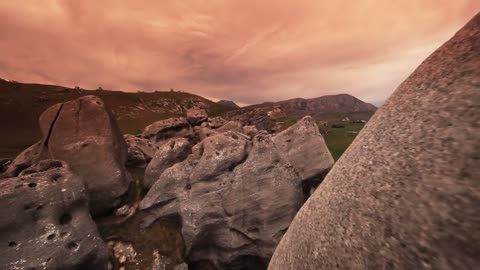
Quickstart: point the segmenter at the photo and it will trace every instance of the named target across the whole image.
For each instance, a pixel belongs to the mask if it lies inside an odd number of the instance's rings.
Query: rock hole
[[[47,240],[51,240],[55,238],[56,235],[55,234],[51,234],[47,236]]]
[[[191,190],[191,184],[186,184],[185,187],[186,190]]]
[[[100,105],[102,104],[98,101],[94,102],[98,105]]]
[[[289,143],[291,142],[291,139],[287,139],[286,142]]]
[[[218,157],[220,154],[217,150],[215,153]]]
[[[29,203],[25,205],[24,205],[23,209],[25,210],[29,210],[33,208],[34,206],[34,204],[33,203]]]
[[[50,262],[51,260],[51,258],[49,258],[48,257],[47,262]]]
[[[32,187],[31,188],[38,186],[37,185],[36,183],[30,183],[29,182],[28,187]]]
[[[16,242],[12,241],[10,243],[9,241],[8,247],[16,247],[18,244]]]
[[[90,144],[86,143],[84,143],[80,145],[82,146],[80,147],[86,147]]]
[[[56,174],[52,175],[52,181],[56,182],[63,176],[60,174]]]
[[[36,210],[40,210],[43,209],[43,205],[39,205],[36,209]]]
[[[70,242],[70,244],[69,242],[67,246],[68,248],[69,249],[76,249],[78,248],[78,244],[75,242]]]
[[[67,213],[68,214],[63,214],[60,218],[60,224],[63,225],[70,223],[72,219],[72,216],[71,215]]]

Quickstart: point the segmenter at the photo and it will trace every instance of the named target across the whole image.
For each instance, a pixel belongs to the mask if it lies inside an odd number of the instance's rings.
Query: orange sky
[[[301,97],[308,98],[337,93],[349,93],[369,102],[380,103],[406,78],[422,60],[451,36],[480,10],[480,1],[472,0],[299,0],[289,1],[203,0],[123,1],[119,0],[97,1],[0,0],[0,77],[23,82],[34,82],[93,88],[115,89],[129,91],[178,89],[198,94],[213,99],[230,99],[242,104],[247,104]]]

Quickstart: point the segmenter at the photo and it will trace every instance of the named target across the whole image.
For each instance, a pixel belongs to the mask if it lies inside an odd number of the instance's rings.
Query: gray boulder
[[[44,153],[51,158],[66,161],[74,173],[78,174],[84,182],[90,197],[90,207],[93,215],[103,214],[119,204],[121,197],[128,189],[131,179],[125,167],[127,156],[127,146],[114,118],[107,110],[102,100],[95,96],[85,96],[75,100],[55,105],[46,110],[40,117],[40,125],[44,137],[42,141]]]
[[[20,176],[5,179],[0,182],[0,225],[1,229],[0,236],[1,248],[0,269],[108,269],[108,249],[99,236],[96,226],[90,215],[88,205],[88,194],[82,183],[81,179],[72,173],[65,162],[53,160],[45,160],[21,172]]]
[[[193,126],[201,125],[203,122],[207,121],[208,117],[206,110],[202,109],[189,109],[188,111],[187,109],[186,115],[187,121]]]
[[[29,167],[39,160],[43,159],[48,158],[45,151],[42,151],[43,147],[42,141],[39,141],[20,153],[9,165],[6,170],[2,176],[2,178],[18,176],[21,171]]]
[[[190,143],[187,139],[183,138],[178,138],[176,139],[172,139],[168,141],[160,147],[155,153],[151,161],[146,168],[144,177],[143,182],[144,187],[149,188],[157,181],[162,173],[168,168],[175,164],[184,160],[191,152],[192,147]]]
[[[132,167],[145,168],[148,164],[152,158],[155,152],[159,149],[160,145],[154,141],[132,135],[128,134],[125,134],[124,137],[127,144],[128,150],[127,159],[126,163],[127,167]]]
[[[195,268],[205,263],[220,269],[235,269],[242,265],[251,269],[265,268],[271,255],[298,209],[300,208],[303,198],[299,176],[291,164],[281,156],[268,136],[257,136],[252,141],[244,134],[233,132],[228,132],[209,137],[196,145],[187,159],[165,170],[141,202],[139,207],[148,214],[144,225],[148,226],[158,219],[180,217],[182,221],[182,232],[186,247],[187,262]]]
[[[197,136],[199,141],[201,141],[208,137],[212,136],[219,133],[215,130],[207,127],[197,127],[199,126],[195,127],[194,128],[196,135]]]
[[[228,122],[222,126],[216,129],[217,132],[221,133],[229,131],[238,132],[243,132],[243,124],[237,121],[230,121]]]
[[[221,117],[214,117],[212,118],[208,118],[208,122],[207,122],[210,128],[215,129],[219,128],[228,122],[228,121]]]
[[[272,140],[277,148],[290,163],[295,167],[301,178],[303,184],[304,192],[309,194],[311,189],[317,187],[334,164],[334,160],[326,145],[326,144],[313,118],[309,116],[305,116],[294,125],[274,136]]]
[[[452,38],[425,60],[374,115],[342,157],[335,165],[318,189],[298,213],[277,249],[268,269],[477,269],[480,264],[480,217],[478,213],[480,202],[480,168],[479,163],[480,105],[480,14],[478,14]]]
[[[146,127],[140,135],[141,137],[163,143],[169,139],[181,137],[186,138],[190,140],[194,138],[195,136],[192,128],[188,121],[184,118],[170,118],[164,120],[158,121]]]

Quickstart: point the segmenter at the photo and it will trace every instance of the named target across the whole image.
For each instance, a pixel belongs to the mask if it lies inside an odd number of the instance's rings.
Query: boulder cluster
[[[171,118],[152,123],[138,135],[121,134],[114,118],[97,96],[85,96],[76,100],[52,106],[41,115],[39,121],[43,136],[41,140],[24,151],[16,159],[1,161],[6,170],[2,176],[0,200],[10,209],[18,210],[19,215],[1,215],[0,226],[10,233],[2,235],[5,246],[5,255],[1,261],[4,268],[105,269],[109,268],[109,250],[100,237],[92,217],[102,217],[114,213],[128,219],[139,209],[143,218],[142,227],[146,229],[161,220],[174,219],[181,222],[185,251],[185,261],[194,268],[205,265],[219,269],[234,269],[248,265],[252,268],[265,268],[276,247],[297,211],[333,165],[334,161],[313,119],[306,116],[295,125],[276,135],[236,121],[228,121],[220,117],[209,117],[204,109],[189,109],[184,117]],[[127,193],[133,184],[126,167],[144,169],[144,176],[140,185],[149,192],[139,201],[129,205]]]

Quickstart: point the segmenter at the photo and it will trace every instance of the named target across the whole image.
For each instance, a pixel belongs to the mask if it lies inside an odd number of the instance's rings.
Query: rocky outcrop
[[[53,160],[45,160],[21,172],[20,176],[5,179],[0,182],[0,225],[2,229],[0,235],[1,248],[0,269],[108,269],[108,250],[100,238],[95,224],[90,215],[88,205],[88,194],[82,183],[81,179],[72,173],[65,162]]]
[[[110,115],[101,99],[95,96],[87,96],[68,102],[55,105],[46,110],[41,116],[39,120],[43,135],[43,151],[47,152],[49,157],[66,161],[74,172],[81,177],[89,193],[91,210],[94,215],[101,214],[111,209],[120,203],[120,198],[128,189],[131,178],[125,168],[127,156],[127,147],[124,139],[117,126],[114,118]]]
[[[172,138],[176,138],[180,137],[190,139],[194,138],[195,136],[192,128],[188,121],[184,118],[169,118],[169,119],[158,121],[146,127],[140,136],[144,138],[152,140],[163,143]]]
[[[146,139],[132,135],[126,134],[124,137],[128,148],[126,165],[129,167],[145,168],[148,164],[152,158],[154,154],[159,148],[159,144],[151,140]]]
[[[322,184],[298,213],[272,258],[269,269],[476,269],[480,263],[480,223],[478,212],[480,201],[479,136],[480,130],[479,102],[480,98],[480,16],[478,14],[451,39],[424,61],[375,114],[327,176]]]
[[[219,128],[228,122],[228,121],[221,117],[213,117],[208,119],[208,127],[215,129]]]
[[[179,138],[175,139],[171,139],[160,147],[155,153],[152,160],[146,168],[144,177],[143,182],[144,187],[149,188],[157,181],[162,173],[168,168],[175,164],[184,160],[191,152],[191,145],[189,141],[183,138]]]
[[[206,110],[202,109],[189,109],[188,111],[187,109],[186,115],[187,121],[193,126],[201,125],[203,122],[207,121],[208,117]]]
[[[276,132],[274,121],[268,115],[269,110],[270,112],[270,107],[267,108],[244,108],[227,112],[224,116],[227,120],[240,122],[242,126],[243,125],[255,125],[258,130],[265,130],[271,132]]]
[[[316,124],[312,117],[306,116],[300,120],[294,125],[273,137],[272,141],[287,160],[295,167],[301,178],[305,194],[310,194],[312,188],[315,189],[325,177],[326,173],[330,170],[334,163],[334,159],[329,151],[323,138],[320,133]]]
[[[42,151],[43,147],[41,141],[34,144],[25,150],[20,153],[9,165],[4,174],[2,174],[1,178],[12,177],[18,176],[19,173],[26,168],[30,167],[32,165],[36,162],[42,159],[48,158],[45,152]]]
[[[242,132],[243,130],[243,124],[237,121],[229,121],[222,126],[216,129],[217,132],[221,133],[229,131],[238,132]]]
[[[158,219],[179,218],[182,222],[182,232],[187,250],[187,261],[194,266],[206,263],[219,269],[236,269],[241,266],[250,269],[264,269],[275,247],[297,211],[305,199],[303,189],[304,181],[321,176],[328,167],[324,151],[328,152],[315,124],[309,117],[298,123],[295,131],[287,131],[274,137],[267,135],[251,137],[241,133],[229,131],[209,136],[193,147],[192,153],[183,161],[163,170],[150,190],[140,204],[140,209],[147,213],[144,226],[148,227]],[[308,151],[307,156],[313,160],[304,165],[300,162],[304,159],[298,152],[303,150]],[[290,145],[282,145],[289,140]]]

